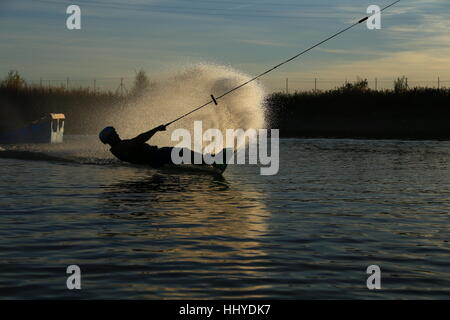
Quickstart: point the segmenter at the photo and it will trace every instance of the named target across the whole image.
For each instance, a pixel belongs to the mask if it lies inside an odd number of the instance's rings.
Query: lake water
[[[59,298],[144,299],[206,298],[341,299],[376,299],[450,298],[450,143],[434,141],[384,141],[309,139],[287,139],[280,142],[280,170],[277,176],[260,176],[258,166],[230,166],[222,178],[210,175],[164,172],[122,164],[110,159],[106,150],[99,156],[97,151],[84,150],[79,139],[57,146],[24,146],[14,149],[13,159],[0,157],[0,298],[41,299]],[[81,269],[82,290],[66,289],[66,267],[76,263]],[[366,267],[375,264],[381,268],[381,290],[368,290]],[[36,155],[36,150],[50,157]],[[62,156],[71,161],[60,161]]]

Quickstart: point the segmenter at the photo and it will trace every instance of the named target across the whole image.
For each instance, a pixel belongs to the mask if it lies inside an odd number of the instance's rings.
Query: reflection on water
[[[174,263],[184,268],[177,271],[179,279],[184,274],[187,279],[181,280],[194,284],[210,281],[215,278],[218,284],[216,288],[212,287],[208,290],[222,290],[221,278],[228,276],[262,279],[266,277],[265,268],[256,266],[267,258],[264,248],[258,240],[267,232],[266,222],[268,214],[263,202],[263,195],[256,190],[248,190],[232,187],[223,176],[209,176],[194,174],[171,175],[155,173],[147,177],[122,181],[103,186],[104,196],[105,216],[115,221],[114,226],[120,225],[120,228],[105,228],[98,236],[103,237],[117,237],[138,244],[131,250],[155,254],[150,263]],[[237,291],[251,291],[269,286],[243,282],[235,285]],[[167,272],[173,276],[173,270],[145,270],[146,277],[162,279]],[[154,281],[139,281],[140,289],[151,293],[162,289],[155,287]],[[172,287],[166,285],[165,290],[169,296],[180,297],[180,292],[174,289],[179,285],[178,280]],[[141,264],[140,258],[134,256],[126,262],[133,264]],[[196,291],[195,285],[190,288]]]

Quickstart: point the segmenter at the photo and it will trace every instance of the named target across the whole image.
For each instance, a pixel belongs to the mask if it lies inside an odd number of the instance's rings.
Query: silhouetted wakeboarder
[[[165,165],[176,165],[172,159],[172,152],[175,147],[163,147],[161,148],[145,143],[149,140],[158,132],[167,130],[165,125],[161,125],[130,139],[122,140],[116,131],[115,128],[110,126],[103,129],[99,134],[99,138],[103,143],[111,146],[110,150],[113,155],[122,161],[140,165],[148,165],[154,168],[159,168]],[[195,158],[202,159],[201,165],[207,165],[203,159],[203,155],[195,155],[196,153],[187,148],[176,148],[176,150],[182,158],[187,152],[189,155],[191,160],[191,164],[195,164],[194,160]],[[211,165],[221,171],[225,170],[226,164],[218,164],[214,163]]]

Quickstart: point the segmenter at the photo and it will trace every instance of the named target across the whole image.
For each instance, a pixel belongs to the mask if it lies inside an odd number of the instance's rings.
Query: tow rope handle
[[[211,96],[212,100],[213,101],[215,105],[218,105],[217,101],[213,94],[209,95]]]

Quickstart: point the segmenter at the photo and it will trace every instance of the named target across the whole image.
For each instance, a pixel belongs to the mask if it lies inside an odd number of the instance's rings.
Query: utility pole
[[[316,94],[317,90],[317,78],[315,78],[314,91]]]
[[[286,94],[289,94],[288,79],[287,77],[286,80]]]

